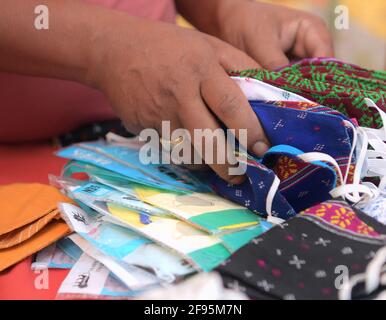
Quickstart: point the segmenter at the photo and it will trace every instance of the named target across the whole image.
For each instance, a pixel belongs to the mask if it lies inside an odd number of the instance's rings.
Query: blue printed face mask
[[[240,87],[248,99],[252,108],[260,120],[267,137],[273,147],[260,160],[246,154],[238,159],[247,165],[247,179],[243,184],[236,186],[229,185],[214,174],[212,182],[214,188],[219,194],[263,215],[275,222],[279,222],[292,216],[298,212],[328,199],[341,197],[352,203],[366,203],[379,195],[381,186],[386,184],[386,128],[375,129],[360,127],[339,112],[308,100],[302,97],[254,79],[235,77],[235,81]],[[363,104],[367,111],[374,114],[378,113],[383,122],[386,123],[386,114],[370,99],[364,98]],[[381,182],[378,187],[373,184],[361,181],[367,177],[380,178]]]
[[[217,176],[213,176],[213,188],[221,195],[277,222],[290,218],[300,211],[331,198],[343,197],[354,203],[368,200],[378,192],[375,186],[361,184],[361,179],[366,176],[376,176],[383,177],[384,173],[375,167],[373,159],[378,159],[385,147],[380,138],[384,135],[383,131],[375,132],[365,128],[357,127],[345,116],[334,110],[309,101],[300,100],[295,97],[292,101],[267,101],[251,100],[250,104],[260,121],[272,148],[260,159],[247,155],[240,157],[239,161],[244,161],[247,166],[247,180],[240,185],[230,185]],[[373,107],[372,100],[366,99],[368,106]],[[367,150],[368,145],[372,146],[372,150]],[[362,169],[367,166],[367,173]],[[382,162],[384,166],[385,159],[381,158]],[[369,134],[376,137],[370,139]]]
[[[342,182],[336,171],[338,169],[348,179],[348,163],[354,165],[355,161],[352,155],[353,125],[346,117],[330,109],[309,102],[271,102],[251,101],[251,106],[259,118],[267,136],[273,147],[260,159],[255,159],[249,156],[246,160],[247,166],[246,174],[248,178],[243,184],[236,186],[229,185],[215,176],[214,187],[217,192],[233,201],[241,203],[250,209],[259,213],[283,219],[287,219],[302,210],[330,198],[329,192]],[[330,163],[337,163],[337,168]]]

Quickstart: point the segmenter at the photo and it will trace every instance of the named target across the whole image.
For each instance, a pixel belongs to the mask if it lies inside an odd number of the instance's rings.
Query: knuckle
[[[306,19],[308,23],[312,26],[320,27],[324,29],[327,29],[327,25],[324,19],[314,14],[307,14],[307,15]]]
[[[234,117],[237,111],[239,110],[240,102],[239,98],[233,95],[228,93],[223,95],[217,107],[218,110],[222,117]]]

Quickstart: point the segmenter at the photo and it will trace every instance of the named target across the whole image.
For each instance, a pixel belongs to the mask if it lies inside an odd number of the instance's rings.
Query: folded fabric
[[[52,220],[48,225],[33,236],[19,244],[5,249],[0,250],[0,271],[2,271],[27,257],[48,246],[64,236],[68,235],[70,231],[66,223],[60,220]]]
[[[57,206],[57,202],[69,200],[68,198],[62,194],[55,188],[48,185],[34,183],[32,184],[15,184],[0,186],[0,210],[1,214],[0,225],[0,235],[2,235],[33,222],[41,218],[56,209]]]
[[[348,226],[336,222],[334,217],[336,210],[347,209],[347,203],[327,202],[270,229],[264,234],[256,238],[237,252],[221,266],[217,269],[223,276],[228,288],[233,288],[237,287],[253,298],[280,299],[337,299],[339,290],[337,279],[343,266],[347,272],[347,276],[363,273],[371,260],[379,249],[386,245],[386,227],[376,223],[374,219],[369,218],[364,224],[357,223],[361,217],[355,214],[348,219],[342,219]],[[356,298],[365,295],[363,290],[355,292]],[[320,211],[322,205],[327,215],[313,214]],[[365,228],[369,232],[362,232]]]
[[[1,214],[0,225],[0,271],[45,247],[67,234],[71,231],[64,222],[60,220],[57,209],[57,203],[61,201],[71,201],[56,189],[50,186],[41,184],[13,184],[0,187],[0,210]]]
[[[60,219],[60,215],[56,208],[50,212],[44,216],[31,223],[9,232],[0,236],[0,249],[8,248],[18,244],[28,239],[45,227],[49,223],[54,219]]]
[[[384,111],[386,111],[386,72],[369,70],[333,59],[329,58],[314,58],[312,59],[305,59],[284,67],[277,71],[257,70],[234,71],[230,72],[230,76],[253,78],[297,94],[328,107],[336,110],[351,118],[355,118],[361,126],[373,128],[378,128],[382,126],[382,122],[378,113],[367,107],[362,98],[370,98]]]

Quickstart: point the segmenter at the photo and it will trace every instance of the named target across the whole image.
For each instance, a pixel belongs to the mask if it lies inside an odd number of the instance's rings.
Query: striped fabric
[[[26,225],[7,233],[0,236],[0,249],[10,248],[11,247],[17,245],[30,238],[37,233],[43,228],[50,222],[54,219],[60,219],[60,214],[56,208],[44,216],[38,219],[31,223]]]

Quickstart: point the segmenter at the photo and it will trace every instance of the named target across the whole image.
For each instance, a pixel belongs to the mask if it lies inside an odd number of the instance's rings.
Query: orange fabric
[[[53,219],[60,219],[60,214],[56,208],[46,215],[29,224],[9,232],[0,236],[0,249],[8,248],[23,242],[31,237],[38,232],[48,224]]]
[[[25,183],[16,183],[0,187],[0,272],[8,267],[45,247],[69,233],[69,229],[65,223],[58,221],[52,221],[58,216],[57,205],[60,201],[72,201],[52,186],[36,183],[27,184]]]
[[[48,225],[33,236],[20,244],[4,249],[0,250],[0,271],[4,270],[7,268],[53,243],[57,240],[69,234],[70,230],[65,222],[60,220],[52,220]]]
[[[53,153],[55,150],[53,146],[48,143],[35,143],[9,146],[0,144],[0,184],[4,184],[26,182],[31,182],[48,183],[48,174],[50,173],[58,175],[66,160],[61,158],[55,157]],[[31,270],[31,255],[29,257],[0,273],[0,300],[19,299],[55,299],[57,291],[62,282],[68,274],[68,270],[62,269],[49,269],[48,287],[39,289],[35,285],[35,281],[41,274]]]
[[[61,201],[69,201],[69,199],[62,194],[55,188],[50,185],[37,184],[13,184],[4,186],[0,186],[0,235],[4,235],[4,234],[31,223],[41,218],[56,209],[57,203]]]

